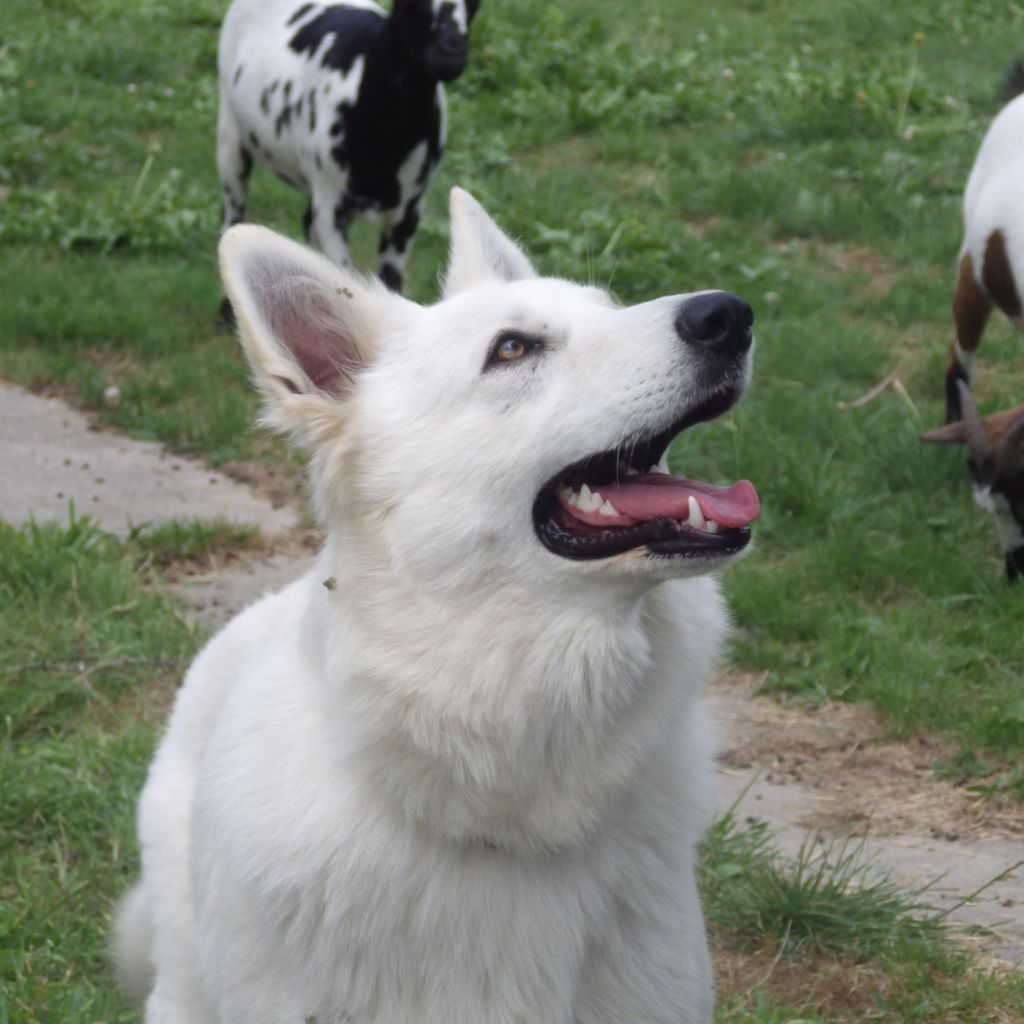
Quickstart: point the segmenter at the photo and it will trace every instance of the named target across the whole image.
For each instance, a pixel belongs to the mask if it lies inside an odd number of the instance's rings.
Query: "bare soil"
[[[875,838],[913,834],[949,841],[988,839],[1024,840],[1024,807],[1019,802],[993,799],[965,784],[968,780],[946,781],[935,778],[936,764],[953,762],[958,746],[933,735],[919,734],[908,740],[888,739],[886,717],[864,705],[833,702],[814,709],[795,703],[786,704],[759,692],[763,677],[751,674],[733,674],[717,679],[712,691],[720,720],[729,723],[720,741],[720,764],[726,769],[742,771],[757,769],[766,783],[781,786],[798,784],[814,791],[814,799],[799,813],[794,823],[812,831],[834,834],[870,832]]]
[[[890,1004],[900,996],[901,977],[899,972],[846,955],[817,951],[804,951],[796,958],[783,957],[776,948],[739,951],[717,942],[712,949],[718,1001],[726,1006],[735,1001],[744,1006],[764,997],[778,1005],[795,1007],[801,1014],[818,1019],[824,1017],[839,1024],[858,1024],[895,1019]],[[984,1020],[993,1024],[1024,1024],[1024,1017],[1019,1008],[1005,1006],[988,1008]],[[937,1004],[943,989],[951,985],[951,981],[936,971],[926,981],[938,993]],[[998,964],[986,966],[998,975],[1007,968]]]

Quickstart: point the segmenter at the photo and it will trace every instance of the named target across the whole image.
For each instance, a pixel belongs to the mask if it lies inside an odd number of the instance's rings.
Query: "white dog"
[[[140,801],[142,880],[123,906],[116,941],[123,977],[146,1001],[146,1024],[708,1024],[713,987],[692,861],[710,801],[709,736],[700,693],[727,626],[723,604],[710,576],[746,547],[758,497],[745,480],[724,489],[668,475],[662,457],[675,434],[732,406],[748,381],[752,345],[750,308],[722,291],[667,297],[624,309],[593,287],[537,277],[527,259],[465,191],[452,191],[452,253],[441,303],[424,309],[258,226],[233,227],[221,245],[222,273],[270,420],[309,449],[316,506],[329,538],[313,572],[237,616],[200,654],[185,681]]]

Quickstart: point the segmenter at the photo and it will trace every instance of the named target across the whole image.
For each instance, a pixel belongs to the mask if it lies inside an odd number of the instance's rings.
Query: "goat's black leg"
[[[961,363],[954,356],[951,360],[946,372],[945,381],[945,393],[946,405],[945,420],[947,424],[959,421],[962,417],[961,401],[957,384],[962,380],[966,385],[970,383],[967,371]]]
[[[400,216],[385,217],[379,248],[378,274],[390,290],[400,292],[403,284],[405,265],[411,245],[412,238],[418,226],[420,215],[420,196],[407,204]]]
[[[959,421],[962,414],[957,386],[958,379],[970,384],[975,355],[992,308],[992,300],[976,279],[972,259],[966,252],[960,262],[952,309],[956,330],[956,340],[952,347],[950,359],[946,372],[946,423]]]
[[[344,198],[339,201],[336,193],[330,195],[323,189],[314,188],[308,209],[303,222],[308,242],[338,267],[350,267],[351,261],[347,240],[347,234],[352,218],[351,208]]]
[[[1024,544],[1016,548],[1005,553],[1005,567],[1008,582],[1012,584],[1016,582],[1024,571]]]

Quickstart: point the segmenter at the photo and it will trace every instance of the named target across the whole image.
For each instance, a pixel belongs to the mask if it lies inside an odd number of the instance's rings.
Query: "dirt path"
[[[861,707],[835,703],[816,711],[784,706],[758,693],[759,678],[731,674],[714,683],[712,697],[720,735],[720,805],[723,811],[735,802],[738,815],[767,820],[784,852],[793,853],[814,837],[866,836],[864,853],[913,889],[932,882],[927,901],[946,908],[1006,872],[1006,876],[950,915],[953,920],[981,929],[976,940],[982,954],[1024,969],[1024,866],[1007,871],[1024,858],[1024,815],[1019,804],[1004,808],[963,787],[934,780],[933,764],[952,753],[942,742],[925,736],[909,742],[885,742],[881,716]],[[68,501],[117,533],[143,522],[185,517],[226,518],[257,525],[271,538],[263,552],[206,575],[181,580],[176,586],[193,615],[217,625],[249,602],[295,578],[310,561],[309,550],[298,539],[301,514],[291,507],[276,508],[249,488],[196,463],[169,455],[158,447],[92,429],[87,418],[56,400],[40,398],[0,382],[0,477],[8,484],[0,490],[0,518],[19,524],[29,518],[67,520]]]
[[[921,900],[943,910],[999,878],[974,899],[950,912],[954,920],[979,930],[971,941],[987,956],[1024,968],[1024,854],[1024,817],[1020,804],[1002,805],[964,786],[934,778],[934,763],[952,758],[956,746],[924,735],[907,742],[886,741],[883,716],[864,706],[834,703],[815,710],[784,706],[757,691],[762,678],[749,675],[730,675],[717,680],[710,691],[720,734],[720,802],[724,809],[734,803],[740,819],[759,818],[769,823],[783,852],[794,856],[806,842],[864,841],[864,856],[912,890],[929,885]]]

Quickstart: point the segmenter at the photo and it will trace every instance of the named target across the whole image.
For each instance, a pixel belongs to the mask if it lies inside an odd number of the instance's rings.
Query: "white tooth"
[[[699,530],[705,526],[705,519],[695,498],[691,494],[688,499],[689,512],[688,525]]]
[[[626,477],[630,476],[639,475],[639,471],[630,465],[626,467]]]
[[[573,493],[569,487],[564,484],[558,488],[557,495],[561,501],[568,502],[571,495]]]
[[[719,530],[719,523],[713,520],[707,520],[704,527],[705,531],[711,534],[717,534]]]
[[[619,514],[618,510],[606,499],[597,511],[600,515],[612,517],[618,516]]]
[[[579,498],[578,505],[582,510],[587,511],[592,497],[592,493],[588,486],[584,482],[579,489]]]
[[[570,491],[566,499],[566,504],[574,508],[578,507],[579,499],[579,495],[574,491]]]
[[[590,493],[590,494],[587,506],[586,505],[585,511],[592,512],[597,512],[605,500],[598,490]]]
[[[647,472],[650,473],[658,473],[663,471],[660,462],[652,465]]]

